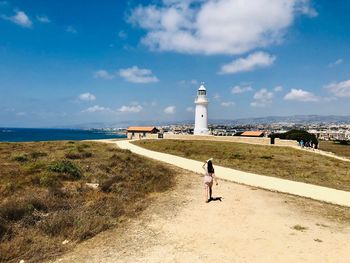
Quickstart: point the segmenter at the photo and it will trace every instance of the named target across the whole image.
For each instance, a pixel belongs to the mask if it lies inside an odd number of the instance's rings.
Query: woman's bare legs
[[[209,188],[208,190],[209,186],[206,184],[205,183],[204,190],[205,202],[208,202],[208,194]]]

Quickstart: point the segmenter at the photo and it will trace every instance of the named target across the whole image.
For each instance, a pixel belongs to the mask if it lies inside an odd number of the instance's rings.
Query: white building
[[[199,88],[197,92],[197,96],[195,100],[196,107],[195,112],[195,122],[194,135],[207,135],[209,134],[208,125],[208,99],[206,93],[206,88],[205,88],[203,83],[202,83]]]

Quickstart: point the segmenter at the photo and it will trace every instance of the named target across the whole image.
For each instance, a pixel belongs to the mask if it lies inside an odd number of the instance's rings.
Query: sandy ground
[[[123,227],[110,230],[100,234],[92,239],[80,244],[71,252],[56,260],[55,262],[318,262],[350,262],[350,221],[344,222],[344,218],[340,221],[337,212],[350,219],[350,209],[337,207],[310,200],[253,188],[224,181],[219,181],[219,186],[214,189],[214,196],[222,197],[222,201],[204,202],[202,179],[199,175],[181,170],[182,175],[177,177],[178,185],[172,190],[162,194],[154,195],[150,206],[138,217],[127,222]],[[298,225],[307,229],[298,231],[292,227]]]

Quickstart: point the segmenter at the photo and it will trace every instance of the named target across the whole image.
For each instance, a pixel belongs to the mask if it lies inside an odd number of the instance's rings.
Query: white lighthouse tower
[[[206,93],[206,88],[204,87],[204,83],[202,83],[199,88],[197,92],[197,96],[195,100],[196,107],[195,112],[195,122],[194,135],[207,135],[209,134],[208,125],[208,99]]]

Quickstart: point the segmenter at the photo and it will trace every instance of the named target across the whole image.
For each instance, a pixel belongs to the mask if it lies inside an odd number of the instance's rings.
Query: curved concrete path
[[[305,147],[303,148],[302,148],[298,146],[288,146],[290,147],[299,150],[303,151],[307,151],[307,152],[321,155],[336,159],[347,162],[350,162],[350,159],[348,158],[339,156],[331,152],[327,152],[322,150],[317,149],[313,150]]]
[[[216,174],[217,178],[223,179],[237,183],[279,192],[305,197],[320,201],[350,207],[350,192],[343,191],[325,187],[293,181],[250,173],[240,171],[215,165]],[[103,142],[117,144],[120,149],[127,149],[137,154],[173,165],[197,173],[203,173],[202,167],[203,163],[198,161],[192,160],[169,154],[148,150],[133,144],[128,140],[118,141],[112,141],[100,140]]]

